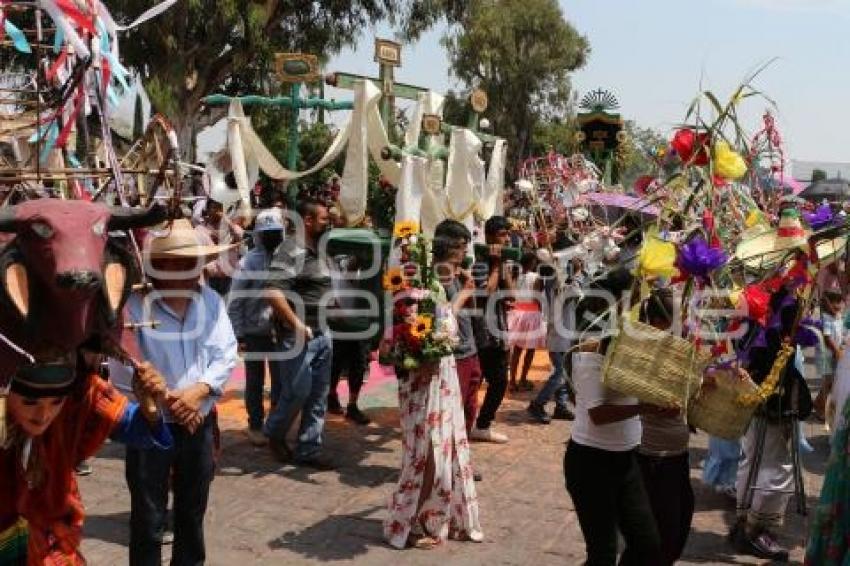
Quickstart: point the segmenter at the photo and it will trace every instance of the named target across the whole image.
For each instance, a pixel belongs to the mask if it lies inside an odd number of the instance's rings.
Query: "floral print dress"
[[[384,524],[384,535],[389,544],[400,549],[405,547],[410,535],[429,535],[443,542],[449,537],[480,542],[483,538],[478,515],[478,505],[462,408],[455,359],[450,356],[442,359],[436,372],[430,375],[412,371],[408,377],[399,380],[399,400],[402,435],[402,464],[399,482],[389,501],[388,516]],[[430,495],[417,514],[417,508],[423,486],[429,451],[433,451],[435,471]]]

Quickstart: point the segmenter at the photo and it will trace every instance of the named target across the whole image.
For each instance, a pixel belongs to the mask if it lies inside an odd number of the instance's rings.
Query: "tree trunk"
[[[185,114],[171,121],[178,139],[180,154],[180,159],[185,162],[192,163],[196,162],[196,142],[195,119],[193,115],[189,114]]]

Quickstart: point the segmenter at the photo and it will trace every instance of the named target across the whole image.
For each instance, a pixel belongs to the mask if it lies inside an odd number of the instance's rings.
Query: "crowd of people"
[[[354,340],[372,322],[356,300],[343,291],[359,287],[361,266],[355,255],[328,256],[324,241],[335,220],[329,204],[303,197],[291,213],[280,197],[249,219],[230,214],[209,198],[191,219],[174,220],[166,233],[149,232],[144,245],[145,268],[152,286],[133,291],[126,307],[143,362],[99,358],[82,349],[71,360],[17,373],[10,384],[9,434],[3,434],[0,456],[4,481],[0,490],[0,557],[29,555],[31,563],[59,559],[82,564],[79,549],[83,511],[73,472],[109,437],[126,443],[126,479],[131,498],[129,557],[132,565],[161,564],[163,543],[171,543],[173,564],[199,564],[205,561],[204,519],[219,448],[216,404],[241,356],[244,360],[247,438],[255,447],[266,447],[277,462],[329,471],[337,466],[323,442],[326,413],[339,414],[360,427],[371,421],[358,402],[371,365],[382,345],[380,335]],[[591,273],[567,225],[527,237],[522,228],[497,215],[482,225],[484,250],[471,265],[466,261],[475,237],[465,224],[445,219],[434,232],[432,253],[445,296],[445,316],[453,321],[458,340],[453,355],[415,371],[396,366],[402,446],[401,472],[389,501],[383,534],[392,547],[433,548],[450,537],[477,542],[484,538],[475,483],[482,480],[468,441],[507,443],[509,438],[493,426],[506,394],[533,390],[529,369],[539,349],[548,351],[552,372],[527,407],[529,422],[546,425],[554,419],[574,421],[564,460],[565,481],[586,543],[588,565],[608,565],[618,562],[618,532],[626,542],[620,564],[672,565],[683,555],[696,503],[690,480],[689,444],[692,432],[681,409],[644,403],[604,387],[601,372],[610,337],[582,341],[563,329],[605,332],[618,310],[581,292],[592,289],[617,297],[621,315],[635,284],[628,254],[608,258]],[[752,424],[740,442],[712,437],[704,467],[704,482],[737,501],[739,519],[729,537],[737,551],[777,561],[789,558],[776,536],[791,495],[792,469],[789,428],[801,415],[772,414],[768,407],[756,415],[766,432]],[[849,288],[838,261],[820,272],[818,279],[823,340],[818,349],[818,369],[823,385],[812,410],[835,431],[847,431],[842,409],[850,391],[844,300]],[[749,344],[741,378],[765,379],[792,329],[798,306],[794,293],[777,288],[758,344]],[[637,305],[638,320],[657,329],[670,330],[678,308],[672,291],[658,288]],[[799,356],[789,361],[787,373],[804,385]],[[505,250],[516,243],[524,250],[519,262],[505,260]],[[755,487],[748,484],[756,455],[760,461]],[[343,375],[349,383],[345,404],[338,392]],[[714,369],[708,369],[702,387],[712,387]],[[270,379],[269,411],[265,406],[266,378]],[[288,438],[300,413],[294,444]]]

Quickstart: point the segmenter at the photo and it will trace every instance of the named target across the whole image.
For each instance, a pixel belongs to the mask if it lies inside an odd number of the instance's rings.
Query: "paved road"
[[[395,551],[381,542],[381,522],[400,459],[400,444],[394,400],[394,382],[381,374],[371,377],[365,403],[374,423],[368,427],[356,427],[332,416],[328,423],[327,446],[342,465],[336,472],[318,473],[276,464],[265,449],[255,449],[247,442],[238,375],[222,405],[223,463],[213,486],[206,522],[208,564],[226,566],[256,564],[359,564],[384,566],[395,563],[457,565],[576,565],[584,560],[583,543],[571,502],[564,487],[562,461],[569,425],[560,421],[548,426],[530,424],[525,415],[528,392],[505,401],[497,425],[512,438],[507,446],[473,444],[473,461],[485,477],[478,485],[486,542],[479,544],[453,542],[433,551]],[[123,475],[123,448],[111,443],[93,463],[94,475],[80,480],[88,512],[83,550],[92,565],[110,565],[127,563],[129,501]],[[683,564],[757,564],[761,561],[735,556],[724,538],[733,515],[734,502],[702,488],[698,481],[707,440],[702,434],[693,437],[691,450],[692,476],[697,496],[697,511]],[[806,482],[811,506],[819,492],[828,446],[820,425],[806,425],[816,452],[806,456]],[[806,530],[805,519],[790,513],[784,541],[793,548],[792,559],[801,560]],[[543,356],[535,360],[533,379],[541,381],[547,368]]]

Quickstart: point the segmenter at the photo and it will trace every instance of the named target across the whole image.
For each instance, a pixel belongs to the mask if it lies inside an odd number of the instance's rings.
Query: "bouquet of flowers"
[[[383,285],[386,291],[392,294],[393,315],[392,324],[386,331],[380,352],[380,362],[410,371],[419,369],[422,365],[437,362],[442,358],[452,354],[459,341],[456,324],[445,296],[445,291],[437,278],[431,258],[431,241],[420,233],[415,222],[398,222],[394,228],[394,246],[400,254],[400,266],[388,268],[383,277]]]

